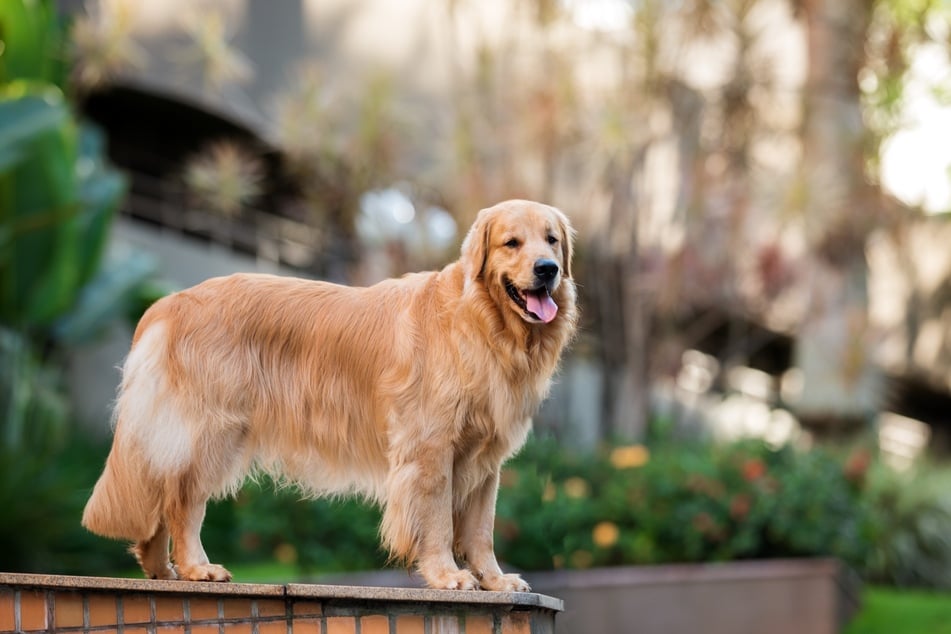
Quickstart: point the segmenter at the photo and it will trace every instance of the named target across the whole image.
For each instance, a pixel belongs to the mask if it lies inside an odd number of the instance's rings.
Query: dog
[[[358,494],[382,506],[381,541],[393,559],[415,567],[430,588],[516,592],[530,590],[518,574],[502,574],[492,543],[500,466],[525,443],[534,413],[547,393],[561,355],[577,327],[576,289],[571,272],[573,231],[565,215],[552,206],[512,199],[481,211],[463,241],[460,258],[439,271],[411,274],[363,288],[264,274],[239,274],[211,279],[155,302],[140,319],[124,366],[115,409],[113,445],[84,511],[82,525],[100,536],[133,541],[131,550],[148,578],[229,582],[232,574],[207,558],[199,536],[208,499],[236,493],[249,472],[264,471],[315,495]]]

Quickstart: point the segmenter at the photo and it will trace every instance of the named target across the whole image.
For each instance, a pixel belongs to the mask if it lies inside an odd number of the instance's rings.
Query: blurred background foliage
[[[868,242],[906,240],[923,210],[900,203],[881,189],[880,149],[903,124],[906,82],[916,47],[949,39],[934,23],[949,16],[947,3],[930,0],[661,2],[628,3],[624,39],[600,33],[582,44],[622,69],[615,86],[591,99],[589,77],[558,37],[569,2],[528,2],[534,49],[513,33],[475,47],[475,73],[452,72],[447,114],[431,126],[413,117],[397,76],[376,68],[342,90],[319,68],[305,67],[275,101],[274,143],[198,136],[170,164],[152,164],[167,204],[206,213],[207,233],[218,235],[244,222],[261,232],[269,221],[257,208],[274,205],[299,233],[314,229],[303,274],[359,280],[360,265],[383,250],[401,270],[448,260],[459,235],[438,242],[441,213],[464,227],[480,205],[518,194],[598,213],[579,214],[578,272],[584,304],[584,333],[577,347],[605,371],[605,387],[599,397],[599,441],[586,449],[570,449],[572,438],[539,433],[503,473],[496,530],[498,552],[509,565],[526,570],[784,557],[840,556],[872,583],[951,589],[951,475],[941,458],[898,470],[882,461],[872,432],[887,391],[873,353],[881,335],[869,322]],[[147,253],[106,257],[106,236],[123,199],[133,208],[150,183],[139,173],[124,176],[107,160],[104,133],[82,117],[100,89],[148,63],[148,52],[137,42],[130,3],[92,2],[69,23],[49,0],[0,0],[0,504],[0,569],[92,574],[122,572],[130,563],[123,545],[89,536],[78,526],[81,509],[107,452],[107,441],[84,432],[66,395],[61,365],[67,351],[102,334],[116,320],[133,323],[150,302],[170,289]],[[751,362],[744,322],[707,318],[715,312],[761,321],[793,338],[805,394],[827,399],[772,402],[794,412],[820,438],[837,435],[839,443],[725,439],[697,431],[649,407],[651,389],[683,371],[682,354],[717,327],[726,331],[724,362]],[[309,501],[264,479],[209,507],[204,537],[212,558],[235,563],[278,562],[301,578],[384,566],[376,533],[380,512],[357,501]],[[200,70],[203,90],[216,93],[254,77],[253,65],[230,45],[228,21],[208,11],[185,28],[189,63]],[[399,247],[360,229],[370,207],[387,197],[410,198],[435,221]],[[801,93],[791,94],[761,15],[778,7],[796,19],[809,49]],[[731,41],[728,76],[702,90],[690,82],[697,42]],[[911,290],[907,350],[925,323],[924,301]],[[463,19],[465,3],[447,2],[445,16],[450,31]],[[655,183],[659,168],[673,184],[666,193]]]
[[[167,291],[153,283],[154,263],[141,253],[120,262],[104,261],[103,255],[111,222],[125,190],[125,178],[106,161],[103,136],[96,128],[78,120],[66,92],[65,32],[52,2],[0,1],[0,37],[4,43],[0,63],[0,484],[0,536],[8,547],[1,566],[7,569],[58,566],[78,554],[77,567],[101,557],[93,550],[83,556],[92,542],[67,523],[51,519],[49,508],[64,508],[74,520],[87,491],[79,482],[95,476],[95,465],[84,453],[92,442],[76,432],[59,370],[63,348],[91,339],[114,318],[138,317],[127,313]]]

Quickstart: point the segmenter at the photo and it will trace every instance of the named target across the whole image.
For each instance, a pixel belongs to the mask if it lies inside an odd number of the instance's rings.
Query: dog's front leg
[[[479,588],[479,583],[470,571],[460,569],[456,564],[452,550],[453,533],[452,516],[452,451],[448,448],[423,446],[413,448],[411,455],[393,457],[386,485],[386,503],[381,528],[383,540],[393,557],[415,563],[419,573],[431,588],[468,590]]]
[[[496,502],[499,482],[499,476],[497,472],[491,475],[473,491],[456,514],[456,542],[457,550],[480,581],[480,586],[486,590],[506,592],[529,592],[530,586],[517,574],[503,574],[494,554],[494,526]]]

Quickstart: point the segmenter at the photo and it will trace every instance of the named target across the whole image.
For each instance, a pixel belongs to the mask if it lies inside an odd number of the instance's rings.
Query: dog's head
[[[482,210],[463,242],[462,261],[467,284],[482,283],[496,302],[515,312],[526,322],[538,324],[554,321],[561,307],[558,300],[573,301],[573,294],[562,293],[565,280],[571,280],[572,244],[574,233],[565,215],[554,207],[524,200],[510,200]]]

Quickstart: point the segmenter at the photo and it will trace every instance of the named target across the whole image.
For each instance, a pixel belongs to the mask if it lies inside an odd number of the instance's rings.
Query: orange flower
[[[650,457],[650,452],[645,446],[638,444],[625,446],[614,448],[610,455],[610,460],[613,466],[618,469],[625,469],[641,467],[649,461]]]
[[[590,489],[588,482],[582,478],[578,477],[570,477],[564,483],[564,487],[566,495],[571,498],[584,498],[588,496]]]
[[[592,538],[595,545],[602,548],[609,548],[617,543],[620,532],[618,527],[615,523],[608,521],[602,521],[595,526],[592,532]]]

